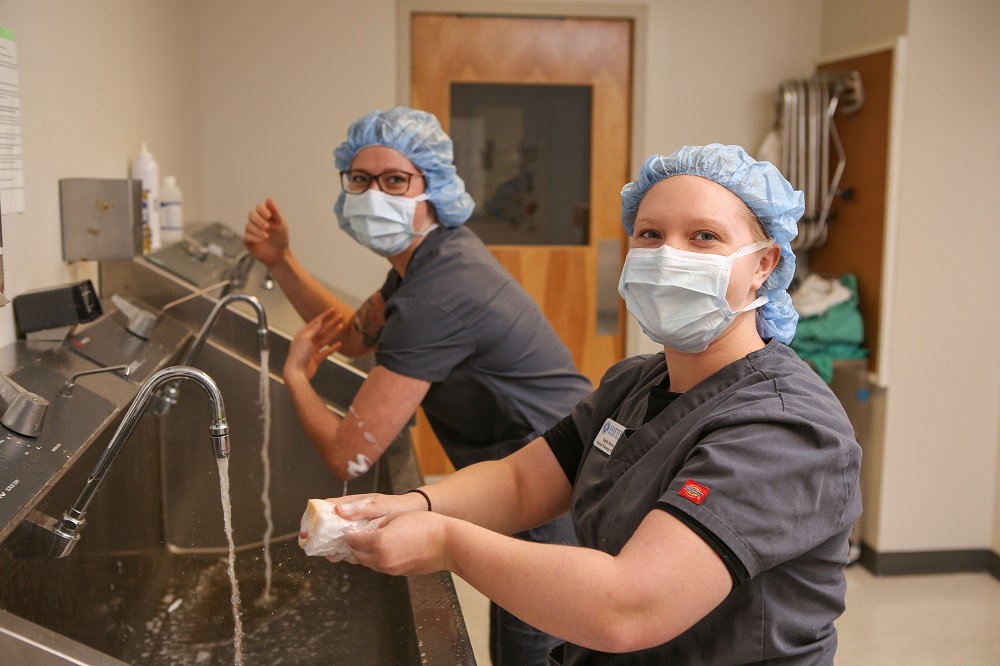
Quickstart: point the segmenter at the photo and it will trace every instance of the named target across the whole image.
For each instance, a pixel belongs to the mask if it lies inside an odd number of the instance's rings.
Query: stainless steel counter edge
[[[408,576],[407,581],[422,664],[426,666],[475,666],[476,661],[450,572],[446,571],[417,576]],[[403,493],[424,484],[408,435],[398,437],[382,456],[380,473],[385,475],[378,485],[389,489],[395,494]]]
[[[39,666],[64,666],[68,664],[83,666],[129,666],[128,664],[57,633],[21,618],[0,608],[0,650],[5,664],[13,664]]]
[[[194,288],[167,271],[139,257],[131,261],[105,262],[101,264],[101,297],[109,300],[112,293],[127,299],[135,299],[157,310],[194,293]],[[260,355],[256,333],[257,320],[252,308],[244,303],[237,302],[220,313],[210,337],[214,343],[224,347],[255,364],[259,364]],[[317,371],[313,384],[321,395],[336,407],[346,410],[367,375],[361,369],[332,356]],[[189,329],[192,334],[196,334],[218,300],[219,291],[215,290],[169,308],[165,314]],[[280,327],[271,315],[269,305],[265,301],[264,306],[268,313],[269,335],[269,372],[280,378],[292,337]],[[305,325],[298,321],[297,326]]]
[[[139,387],[125,379],[111,374],[96,374],[85,379],[77,390],[89,391],[108,403],[110,412],[91,432],[79,434],[75,441],[68,441],[62,437],[65,433],[52,433],[44,424],[38,437],[30,442],[38,448],[48,448],[55,443],[64,451],[73,453],[58,468],[42,476],[30,475],[18,479],[18,491],[24,502],[11,512],[4,512],[0,527],[0,544],[17,527],[52,487],[76,465],[98,438],[111,429],[120,420],[129,404],[138,392]],[[97,364],[71,351],[59,343],[16,341],[0,350],[0,371],[10,374],[29,366],[42,365],[68,380],[75,372],[97,368]],[[166,367],[172,356],[165,353],[155,364],[154,371]],[[52,403],[58,395],[42,395]],[[172,341],[177,350],[181,339]]]

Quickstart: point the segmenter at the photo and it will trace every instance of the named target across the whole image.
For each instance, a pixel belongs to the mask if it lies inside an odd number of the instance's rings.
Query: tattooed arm
[[[351,327],[357,336],[356,341],[362,350],[360,353],[364,353],[374,348],[377,344],[385,323],[385,301],[380,292],[375,292],[357,310],[354,315]],[[352,354],[356,356],[361,354]]]
[[[335,315],[338,322],[350,322],[346,325],[339,325],[327,342],[327,346],[337,345],[336,349],[330,349],[329,353],[336,351],[351,358],[357,357],[369,352],[377,345],[385,320],[385,302],[380,292],[376,292],[355,311],[333,297],[328,309],[318,315],[331,322]]]
[[[374,368],[365,380],[343,419],[328,409],[311,384],[318,365],[332,352],[338,351],[343,328],[342,317],[333,307],[305,326],[293,339],[284,368],[283,376],[303,428],[311,442],[330,469],[341,479],[348,480],[365,473],[404,427],[430,387],[429,382],[400,375],[381,367]]]

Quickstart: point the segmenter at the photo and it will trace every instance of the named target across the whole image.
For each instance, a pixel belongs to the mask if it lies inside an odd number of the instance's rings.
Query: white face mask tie
[[[412,227],[417,203],[429,199],[426,193],[411,198],[399,195],[389,195],[373,188],[358,194],[347,193],[344,200],[343,215],[348,221],[357,241],[377,254],[384,257],[390,257],[405,251],[414,238],[427,235],[439,225],[434,224],[422,232],[415,232]]]
[[[632,248],[626,257],[619,285],[619,292],[625,301],[628,310],[638,321],[643,330],[653,341],[681,352],[694,353],[704,351],[729,325],[738,314],[758,308],[769,300],[763,295],[742,309],[733,311],[725,298],[735,259],[772,246],[774,241],[761,241],[738,249],[728,256],[690,252],[664,245],[658,248]]]

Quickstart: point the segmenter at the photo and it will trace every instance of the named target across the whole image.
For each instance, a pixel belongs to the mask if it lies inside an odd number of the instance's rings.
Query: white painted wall
[[[996,446],[997,454],[996,476],[994,480],[995,485],[994,490],[993,519],[992,548],[993,553],[1000,554],[1000,438],[998,438]],[[997,426],[998,433],[1000,431],[1000,422]]]
[[[842,55],[869,50],[872,46],[889,44],[898,36],[907,34],[907,13],[910,0],[879,0],[875,3],[868,0],[823,0],[822,34],[823,54],[833,61]]]
[[[996,155],[1000,153],[1000,131],[996,123],[1000,94],[1000,47],[994,27],[1000,23],[1000,5],[990,0],[958,0],[946,4],[931,0],[910,0],[909,10],[903,134],[900,214],[891,346],[891,384],[887,392],[882,498],[877,547],[884,552],[984,548],[997,543],[994,515],[1000,505],[997,492],[1000,390],[1000,348],[996,345],[1000,321],[997,292],[1000,281],[1000,211],[996,204]]]
[[[127,178],[129,161],[144,139],[159,162],[161,174],[174,173],[185,193],[186,210],[200,215],[202,177],[200,159],[195,0],[96,0],[82,3],[75,0],[0,0],[0,25],[13,31],[19,60],[25,190],[25,213],[3,216],[5,292],[9,298],[26,291],[93,277],[93,266],[65,266],[62,259],[58,180],[71,177]],[[0,308],[0,347],[11,343],[15,336],[12,306]]]
[[[294,252],[318,277],[362,299],[381,285],[387,262],[363,251],[337,229],[332,206],[339,189],[331,155],[351,120],[374,108],[386,108],[396,103],[398,85],[395,2],[384,0],[362,4],[301,0],[290,4],[264,1],[218,0],[200,5],[201,88],[206,217],[241,228],[253,203],[272,195],[292,223]],[[648,88],[640,93],[648,131],[634,165],[653,152],[669,151],[686,143],[710,140],[757,144],[773,119],[773,93],[780,78],[807,74],[819,51],[820,0],[763,0],[753,5],[719,0],[695,3],[677,1],[649,3],[649,53],[640,54],[649,73]],[[716,44],[739,44],[739,49],[704,48],[708,32]],[[678,53],[687,64],[696,53],[698,67],[676,67]],[[586,7],[581,2],[547,2],[547,6]],[[495,2],[467,2],[462,5],[504,6]]]
[[[826,0],[824,4],[824,54],[832,56],[891,42],[897,35],[907,35],[903,92],[898,236],[895,250],[894,297],[887,350],[892,371],[889,388],[875,393],[874,446],[867,449],[865,539],[880,552],[951,550],[991,548],[1000,553],[1000,357],[995,342],[1000,313],[985,304],[995,302],[1000,276],[995,258],[1000,250],[1000,217],[990,197],[991,157],[1000,147],[1000,131],[992,120],[1000,85],[1000,49],[990,29],[1000,17],[1000,7],[989,0],[969,0],[945,5],[931,0],[894,0],[874,6],[861,0]],[[962,241],[947,243],[948,229],[961,227]]]
[[[268,0],[217,0],[199,3],[201,116],[206,220],[221,221],[241,231],[254,204],[272,196],[290,224],[293,251],[302,263],[320,278],[358,298],[365,298],[381,286],[389,263],[364,250],[339,229],[332,209],[340,188],[332,150],[344,140],[349,122],[373,109],[386,109],[396,105],[395,1],[377,0],[353,3],[310,0],[279,2]]]

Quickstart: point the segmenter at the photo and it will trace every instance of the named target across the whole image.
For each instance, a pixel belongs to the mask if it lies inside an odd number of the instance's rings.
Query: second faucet
[[[177,365],[186,366],[191,365],[206,342],[209,332],[222,311],[231,303],[235,301],[244,301],[250,304],[256,311],[258,322],[258,338],[259,348],[262,352],[267,348],[268,340],[268,327],[264,307],[256,297],[245,294],[229,294],[220,299],[213,308],[204,323],[181,359]],[[179,394],[179,381],[174,381],[165,386],[152,407],[153,414],[164,415],[176,404]]]

